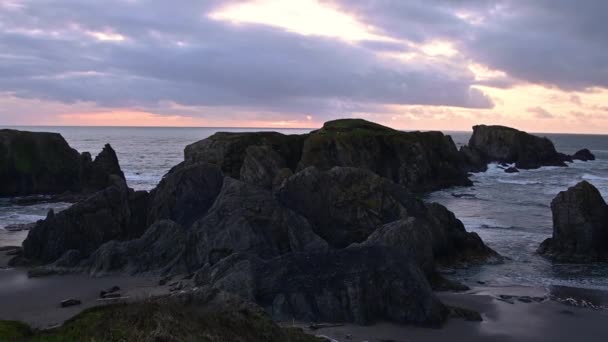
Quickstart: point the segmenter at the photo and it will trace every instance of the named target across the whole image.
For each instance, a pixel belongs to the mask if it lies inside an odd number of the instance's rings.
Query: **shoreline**
[[[450,318],[443,327],[436,329],[400,325],[389,323],[379,323],[368,326],[360,326],[349,324],[313,330],[305,322],[287,323],[283,326],[293,326],[301,328],[309,334],[327,338],[333,342],[356,341],[433,342],[450,340],[475,342],[480,341],[521,342],[561,341],[568,342],[574,341],[601,342],[608,340],[608,331],[604,328],[608,319],[608,310],[597,310],[572,306],[548,299],[540,303],[536,302],[525,303],[515,299],[512,303],[496,298],[501,294],[532,297],[548,291],[540,288],[512,286],[499,288],[481,287],[462,293],[436,293],[441,301],[448,305],[475,310],[481,313],[483,322],[472,322],[457,318]],[[585,289],[578,289],[581,295],[585,293]]]
[[[335,341],[412,341],[431,342],[452,339],[475,342],[480,341],[572,341],[580,340],[592,342],[608,340],[608,331],[603,328],[608,319],[608,311],[570,305],[573,301],[549,299],[557,294],[573,299],[577,302],[595,300],[598,307],[608,303],[608,292],[575,288],[548,289],[536,287],[513,286],[501,287],[479,286],[465,292],[435,292],[440,300],[447,305],[478,311],[483,318],[482,322],[465,321],[461,318],[450,318],[443,327],[434,329],[380,322],[369,326],[359,326],[352,324],[342,324],[338,326],[311,330],[307,322],[279,322],[282,326],[302,328],[308,334],[325,337]],[[106,304],[97,300],[100,291],[113,286],[120,286],[122,296],[128,297],[127,303],[170,293],[167,286],[159,286],[157,276],[141,277],[137,276],[119,275],[94,278],[84,274],[56,275],[39,278],[28,278],[26,268],[10,268],[0,270],[0,296],[3,304],[0,308],[0,320],[15,320],[23,322],[37,329],[46,329],[55,327],[88,308]],[[63,299],[75,298],[82,301],[81,305],[61,309],[59,304]],[[8,259],[4,255],[0,260],[5,263]]]

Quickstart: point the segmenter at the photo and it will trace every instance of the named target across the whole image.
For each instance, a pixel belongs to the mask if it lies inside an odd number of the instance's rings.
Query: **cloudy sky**
[[[504,124],[536,132],[608,132],[608,7],[608,0],[261,0],[244,1],[216,0],[0,0],[0,125],[129,125],[278,127],[318,127],[323,121],[343,117],[362,117],[402,129],[466,130],[478,123]]]

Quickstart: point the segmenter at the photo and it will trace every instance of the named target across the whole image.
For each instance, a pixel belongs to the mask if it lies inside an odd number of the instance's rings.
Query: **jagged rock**
[[[290,169],[293,173],[313,165],[323,171],[338,166],[354,167],[367,169],[405,186],[414,191],[428,191],[455,185],[471,185],[464,170],[464,159],[458,152],[451,138],[439,132],[402,132],[363,120],[348,119],[328,122],[321,129],[305,135],[284,135],[273,132],[239,133],[219,133],[187,147],[185,151],[185,163],[206,162],[218,165],[226,175],[266,188],[276,187],[284,177],[281,170]]]
[[[515,167],[510,167],[505,169],[505,173],[518,173],[521,171]]]
[[[91,164],[86,163],[83,167],[83,190],[87,192],[94,192],[104,188],[111,184],[110,176],[113,175],[120,177],[121,179],[125,179],[124,175],[120,167],[116,153],[110,145],[106,144],[101,152]]]
[[[223,132],[219,132],[206,139],[187,146],[185,150],[185,159],[186,163],[191,163],[204,162],[218,165],[226,175],[236,179],[241,179],[241,171],[248,153],[248,148],[252,146],[262,146],[263,150],[269,148],[277,154],[273,156],[274,160],[270,163],[276,163],[284,165],[290,169],[294,170],[300,158],[303,139],[307,136],[303,135],[285,135],[275,132],[229,133]],[[250,166],[253,161],[249,159],[248,164],[245,168],[248,172],[256,172]],[[261,150],[250,150],[250,159],[254,158]],[[267,167],[269,163],[261,162],[262,167]],[[267,158],[263,154],[262,158]]]
[[[588,262],[608,260],[608,206],[597,189],[585,180],[572,187],[561,192],[553,199],[551,206],[553,217],[553,237],[546,240],[542,243],[538,251],[541,254],[560,262]]]
[[[384,225],[375,230],[361,246],[381,246],[390,249],[394,249],[407,255],[408,260],[414,261],[425,274],[430,274],[435,271],[434,255],[433,250],[433,237],[429,223],[421,219],[410,218],[392,222]]]
[[[252,253],[262,258],[271,258],[287,253],[308,250],[324,250],[328,248],[326,243],[313,232],[307,220],[288,209],[281,206],[268,190],[227,177],[223,181],[221,190],[212,206],[205,215],[190,226],[182,226],[170,221],[159,221],[150,227],[141,238],[125,242],[113,241],[106,243],[91,256],[87,264],[90,273],[98,275],[118,271],[126,271],[132,273],[155,271],[171,275],[195,271],[207,263],[214,264],[233,253],[242,252]]]
[[[515,166],[520,169],[534,169],[543,166],[566,166],[565,161],[569,160],[569,157],[556,151],[554,145],[548,138],[535,136],[512,128],[501,126],[493,126],[479,125],[473,127],[473,133],[467,147],[460,150],[466,156],[473,171],[484,171],[488,162],[510,163],[515,163]]]
[[[214,204],[205,217],[194,223],[191,228],[194,234],[191,239],[196,246],[194,259],[198,260],[201,265],[211,261],[216,262],[219,250],[224,255],[237,252],[248,252],[253,253],[262,258],[271,258],[287,253],[308,250],[327,250],[327,243],[313,232],[312,227],[306,219],[280,204],[273,196],[271,192],[256,186],[226,177],[223,187]]]
[[[261,186],[265,188],[272,188],[275,183],[275,179],[282,169],[286,169],[286,160],[282,157],[269,146],[251,146],[246,149],[246,155],[240,171],[240,180],[252,184]]]
[[[218,165],[203,163],[183,164],[175,167],[164,177],[160,183],[150,194],[150,201],[149,214],[147,219],[148,225],[162,219],[169,219],[188,227],[196,220],[204,216],[213,204],[222,187],[224,176]]]
[[[381,176],[400,184],[415,192],[430,191],[456,185],[471,185],[463,166],[464,160],[450,137],[438,132],[403,132],[360,119],[346,119],[326,122],[321,130],[312,132],[304,143],[302,155],[298,168],[299,171],[312,165],[322,170],[326,170],[336,166],[355,167],[370,170]]]
[[[411,218],[417,218],[418,228],[430,232],[430,247],[434,255],[443,260],[455,262],[481,261],[499,256],[487,247],[475,233],[467,233],[462,223],[444,207],[438,204],[426,204],[419,200],[402,186],[394,183],[367,170],[344,167],[336,167],[324,172],[312,167],[300,172],[286,180],[278,191],[277,196],[283,204],[306,218],[311,222],[314,232],[336,248],[342,248],[354,243],[361,243],[378,231],[384,225],[404,227],[403,222],[394,222]],[[415,240],[424,238],[422,234],[408,237]],[[411,234],[418,230],[408,229],[403,234]],[[433,264],[432,258],[425,263]],[[401,247],[409,248],[409,244]]]
[[[423,208],[423,204],[415,199],[405,188],[368,170],[344,167],[336,167],[326,171],[321,171],[313,166],[299,172],[285,181],[278,191],[277,196],[283,204],[305,217],[312,223],[314,231],[332,246],[341,248],[353,243],[364,241],[380,225],[408,217],[408,211],[415,211]]]
[[[323,253],[293,253],[268,261],[264,261],[245,255],[233,255],[211,268],[203,270],[197,274],[195,280],[198,284],[211,286],[243,296],[247,299],[252,298],[277,320],[289,320],[294,319],[318,322],[354,322],[360,324],[368,324],[377,321],[388,321],[423,325],[438,326],[444,321],[448,313],[447,309],[437,300],[424,276],[417,266],[403,258],[402,254],[377,247],[357,247],[330,251]]]
[[[92,254],[83,267],[90,273],[97,276],[119,271],[123,271],[132,274],[143,273],[153,271],[164,273],[170,272],[181,273],[187,270],[186,250],[189,236],[188,232],[185,228],[174,222],[166,220],[161,220],[152,225],[140,238],[128,241],[111,241],[104,244]]]
[[[0,196],[24,196],[36,194],[47,194],[54,195],[67,192],[78,193],[88,193],[100,190],[110,185],[110,175],[115,175],[124,179],[114,152],[108,144],[93,162],[89,153],[80,154],[69,146],[60,134],[52,133],[28,132],[3,129],[0,133]]]
[[[592,161],[596,159],[589,149],[584,149],[577,151],[573,156],[572,154],[572,159],[575,160],[588,161]]]
[[[137,213],[133,209],[142,209],[137,206],[131,206],[135,199],[141,203],[141,193],[135,193],[127,187],[123,179],[113,175],[114,185],[94,194],[86,199],[57,214],[50,210],[45,220],[40,221],[32,228],[23,244],[25,258],[35,262],[49,263],[56,260],[69,250],[78,250],[84,258],[89,255],[105,242],[113,240],[122,240],[136,238],[144,232],[146,226],[141,224],[141,213]],[[131,220],[134,216],[138,220]]]

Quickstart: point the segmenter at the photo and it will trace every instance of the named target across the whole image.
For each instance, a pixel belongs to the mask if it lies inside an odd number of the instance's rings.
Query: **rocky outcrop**
[[[145,215],[147,207],[147,192],[135,192],[127,188],[126,184],[123,179],[114,176],[112,180],[115,184],[102,191],[96,193],[86,199],[59,213],[55,214],[51,211],[45,220],[39,222],[32,228],[23,244],[24,250],[23,257],[35,262],[46,263],[55,261],[65,253],[71,250],[77,251],[81,257],[87,257],[106,241],[132,239],[138,237],[146,230]]]
[[[148,219],[148,225],[162,219],[169,219],[186,226],[190,225],[199,218],[205,215],[208,210],[214,203],[223,185],[224,175],[217,165],[199,162],[190,164],[181,164],[175,167],[163,178],[159,184],[150,194],[150,205]]]
[[[368,323],[380,320],[427,325],[439,325],[449,313],[433,294],[429,284],[437,279],[436,266],[488,261],[499,257],[476,234],[466,232],[462,223],[442,205],[421,202],[412,192],[468,181],[461,167],[463,161],[450,138],[438,133],[404,133],[360,120],[328,122],[324,128],[305,136],[286,136],[276,133],[246,133],[218,134],[186,148],[186,160],[172,169],[150,194],[130,191],[120,177],[113,177],[115,184],[66,210],[38,223],[31,231],[24,245],[23,257],[35,262],[52,265],[38,271],[86,271],[96,276],[117,272],[160,274],[164,277],[196,273],[197,287],[221,289],[262,306],[277,319],[329,320]],[[326,152],[316,150],[327,146]]]
[[[111,184],[110,176],[114,175],[124,179],[114,150],[107,144],[103,150],[93,161],[89,153],[80,154],[69,146],[60,134],[52,133],[27,132],[14,130],[0,130],[0,196],[25,196],[35,194],[61,194],[66,192],[79,193],[89,193],[101,190]]]
[[[589,149],[582,149],[573,154],[572,157],[573,160],[588,161],[592,161],[596,159]]]
[[[567,156],[557,152],[553,144],[548,138],[535,136],[512,128],[501,126],[493,126],[479,125],[473,127],[473,133],[467,147],[461,149],[461,151],[468,160],[471,170],[476,171],[485,170],[488,163],[492,162],[507,163],[515,163],[515,166],[520,169],[534,169],[543,166],[566,166],[565,162],[571,159]]]
[[[218,165],[226,175],[266,188],[278,187],[288,170],[294,173],[311,166],[326,170],[336,166],[355,167],[369,170],[417,192],[429,191],[450,186],[471,184],[464,169],[464,159],[458,152],[451,138],[439,132],[402,132],[363,120],[353,119],[329,121],[321,129],[305,135],[284,135],[273,132],[239,133],[219,133],[187,147],[185,151],[186,164],[201,161]]]
[[[310,221],[315,232],[335,248],[343,248],[353,243],[361,243],[371,238],[372,233],[384,230],[384,225],[393,223],[404,229],[400,234],[411,235],[406,239],[417,240],[421,238],[416,230],[411,230],[401,223],[396,222],[416,217],[417,230],[425,230],[429,235],[430,248],[437,257],[447,261],[456,262],[475,259],[481,261],[498,256],[492,250],[485,246],[475,233],[468,233],[461,222],[444,207],[438,204],[427,204],[419,200],[404,187],[367,170],[347,167],[336,167],[322,172],[313,166],[298,173],[286,180],[278,191],[277,196],[282,203]],[[404,244],[399,248],[408,248],[412,245]]]
[[[185,147],[185,163],[192,163],[203,162],[218,165],[225,175],[240,180],[243,167],[246,174],[252,174],[268,171],[274,173],[277,166],[295,169],[301,155],[302,142],[307,135],[285,135],[275,132],[230,133],[224,132],[219,132],[208,138]],[[256,157],[263,157],[258,166],[253,164]],[[272,174],[268,175],[259,175],[255,176],[270,179],[274,178]],[[249,149],[255,145],[260,149]],[[245,163],[247,156],[249,160]]]
[[[471,185],[463,168],[463,158],[458,152],[451,138],[439,132],[402,132],[363,120],[346,119],[326,122],[321,130],[312,132],[304,143],[301,161],[298,165],[299,171],[312,165],[324,171],[335,166],[355,167],[369,170],[396,183],[400,184],[415,192],[424,192],[457,185]]]
[[[290,320],[294,319],[318,322],[355,322],[359,324],[367,324],[382,320],[403,323],[438,326],[447,318],[447,310],[435,297],[423,273],[399,253],[376,247],[356,247],[321,253],[293,253],[266,262],[247,255],[235,255],[211,267],[203,269],[195,276],[198,284],[211,284],[215,287],[249,298],[265,308],[276,320]]]
[[[597,189],[588,182],[583,181],[565,191],[559,193],[554,199],[551,204],[553,216],[553,237],[546,240],[541,244],[538,252],[554,260],[562,262],[585,262],[604,261],[608,260],[608,206]]]

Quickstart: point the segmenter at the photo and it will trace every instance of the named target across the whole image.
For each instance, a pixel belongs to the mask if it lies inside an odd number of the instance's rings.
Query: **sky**
[[[319,127],[325,120],[358,117],[406,130],[469,130],[474,124],[500,124],[536,132],[608,133],[608,4],[603,0],[215,0],[0,0],[0,125],[195,126],[240,127]]]

